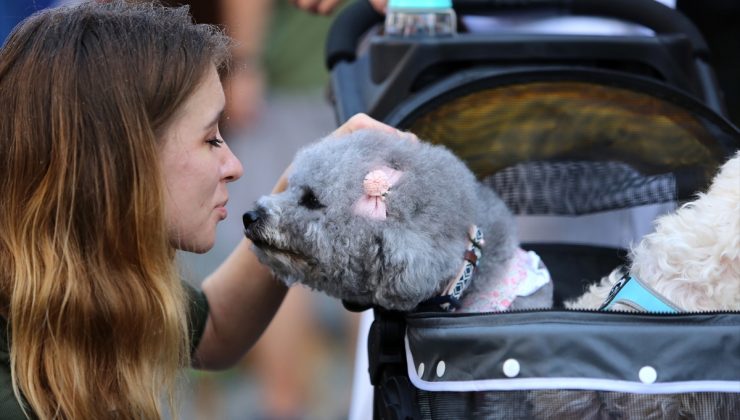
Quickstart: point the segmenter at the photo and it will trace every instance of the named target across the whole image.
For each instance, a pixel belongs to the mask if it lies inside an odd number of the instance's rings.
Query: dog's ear
[[[445,281],[455,273],[457,268],[448,269],[448,262],[449,256],[444,247],[439,246],[425,237],[424,233],[412,230],[394,229],[386,229],[380,237],[376,238],[377,248],[377,253],[374,257],[379,263],[375,269],[378,274],[374,281],[373,301],[378,305],[387,309],[407,311],[415,308],[420,302],[433,296],[440,288],[440,280]]]
[[[382,166],[369,172],[365,177],[363,181],[363,190],[364,194],[356,201],[352,208],[354,214],[376,220],[385,220],[387,215],[385,201],[392,188],[402,176],[403,172],[386,166]]]

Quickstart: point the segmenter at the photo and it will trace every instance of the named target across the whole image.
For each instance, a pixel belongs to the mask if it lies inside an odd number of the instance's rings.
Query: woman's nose
[[[230,149],[226,149],[227,155],[225,160],[223,164],[223,176],[226,182],[231,182],[236,180],[240,178],[243,174],[243,168],[241,163],[237,157],[233,153]]]

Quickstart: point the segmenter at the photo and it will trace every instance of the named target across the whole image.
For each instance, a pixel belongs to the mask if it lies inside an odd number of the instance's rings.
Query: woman
[[[0,148],[0,278],[0,411],[3,419],[24,417],[79,419],[126,418],[160,418],[160,392],[167,390],[172,407],[177,369],[191,362],[201,368],[223,368],[235,363],[258,338],[287,292],[257,261],[245,239],[219,269],[203,283],[203,293],[183,286],[174,261],[176,249],[205,253],[213,245],[216,224],[226,216],[227,184],[241,177],[242,168],[221,137],[217,126],[225,103],[218,72],[225,67],[227,39],[211,27],[191,24],[186,9],[169,9],[149,4],[88,3],[72,8],[47,10],[30,18],[14,31],[0,52]],[[360,115],[336,131],[338,135],[360,128],[393,129]],[[283,176],[275,190],[286,187]]]

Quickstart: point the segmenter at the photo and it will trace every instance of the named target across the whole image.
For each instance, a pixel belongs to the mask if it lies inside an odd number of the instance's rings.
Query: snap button
[[[646,384],[650,384],[654,383],[657,379],[657,371],[653,367],[649,366],[643,366],[639,371],[638,375],[641,382]]]
[[[424,363],[420,363],[417,371],[420,378],[422,377],[424,373],[425,367]]]
[[[513,359],[507,359],[503,364],[503,371],[504,375],[510,378],[517,377],[520,372],[520,365],[517,360],[512,358]]]
[[[440,361],[437,366],[436,373],[438,377],[442,377],[444,375],[446,368],[445,362],[444,361]]]

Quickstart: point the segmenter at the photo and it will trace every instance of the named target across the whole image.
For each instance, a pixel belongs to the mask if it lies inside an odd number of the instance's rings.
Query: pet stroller
[[[581,294],[589,282],[596,281],[624,262],[627,247],[650,229],[651,220],[707,186],[718,166],[740,146],[740,133],[724,118],[721,94],[708,61],[709,51],[699,31],[679,12],[651,0],[484,0],[452,1],[458,17],[458,34],[446,37],[392,37],[383,34],[382,17],[361,0],[342,10],[329,33],[326,58],[331,75],[331,95],[339,123],[360,111],[434,143],[444,144],[463,159],[482,181],[493,187],[517,216],[523,248],[537,251],[550,270],[555,286],[555,308],[484,314],[425,313],[403,314],[374,308],[375,319],[368,335],[369,375],[374,391],[373,416],[382,419],[567,418],[560,407],[584,397],[596,403],[588,418],[646,418],[650,404],[632,400],[632,405],[612,414],[599,409],[599,402],[625,395],[676,395],[704,402],[709,408],[694,418],[738,418],[740,403],[740,312],[662,314],[564,310],[561,302]],[[651,30],[649,34],[580,34],[547,32],[518,25],[495,30],[475,29],[476,21],[491,26],[503,18],[521,23],[524,15],[544,18],[592,16],[614,19]],[[655,419],[683,415],[680,409]]]

